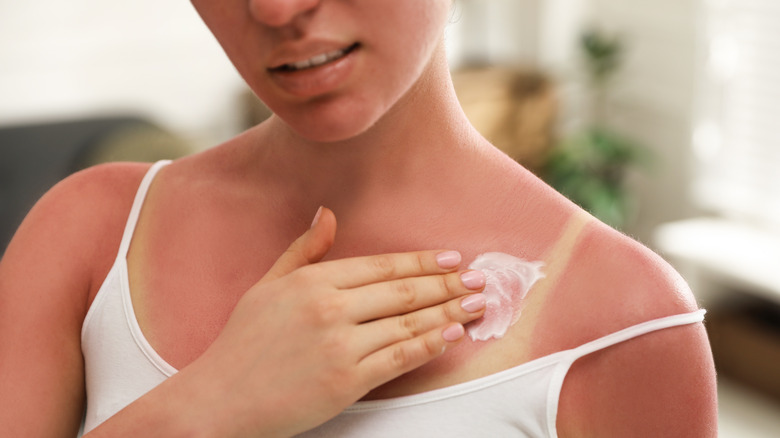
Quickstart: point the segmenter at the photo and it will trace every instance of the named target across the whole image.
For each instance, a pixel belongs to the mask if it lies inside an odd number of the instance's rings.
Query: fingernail
[[[448,251],[440,253],[436,256],[436,260],[439,267],[443,269],[451,269],[457,267],[461,262],[462,258],[460,253],[456,251]]]
[[[310,227],[310,228],[314,228],[318,222],[320,218],[320,216],[322,212],[323,207],[321,206],[320,206],[317,211]]]
[[[486,297],[482,293],[473,295],[466,298],[461,301],[461,307],[468,312],[472,313],[477,312],[485,308],[486,304]]]
[[[486,278],[484,274],[480,271],[476,270],[470,270],[462,273],[460,277],[463,283],[468,289],[475,290],[480,289],[485,286],[486,282]]]
[[[448,327],[442,333],[442,337],[445,341],[449,342],[453,342],[458,340],[464,336],[465,332],[464,327],[460,324],[456,324]]]

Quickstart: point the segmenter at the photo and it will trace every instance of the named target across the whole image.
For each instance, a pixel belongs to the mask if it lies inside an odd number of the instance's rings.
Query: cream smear
[[[486,297],[486,311],[482,317],[466,326],[467,333],[473,341],[486,341],[492,338],[499,339],[503,337],[511,325],[517,322],[523,309],[525,297],[529,290],[539,279],[544,278],[542,271],[543,262],[529,262],[505,253],[491,252],[480,255],[469,265],[469,269],[480,270],[486,275],[486,285],[483,293]]]

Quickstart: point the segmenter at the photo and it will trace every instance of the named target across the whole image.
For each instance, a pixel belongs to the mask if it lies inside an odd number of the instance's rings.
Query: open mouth
[[[279,66],[268,69],[273,72],[293,72],[315,68],[338,60],[346,56],[359,47],[359,43],[355,43],[349,47],[322,54],[317,55],[309,59]]]

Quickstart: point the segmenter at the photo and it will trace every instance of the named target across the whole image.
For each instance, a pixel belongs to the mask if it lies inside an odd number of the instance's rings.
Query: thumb
[[[284,253],[280,256],[260,282],[270,281],[284,276],[301,267],[318,262],[325,256],[334,243],[337,224],[335,216],[331,210],[320,206],[310,229],[293,242]]]

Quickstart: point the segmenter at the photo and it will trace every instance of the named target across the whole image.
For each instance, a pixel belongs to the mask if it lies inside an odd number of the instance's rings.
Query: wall
[[[539,55],[540,22],[539,17],[541,7],[538,0],[456,0],[456,4],[447,33],[448,41],[448,53],[451,66],[457,68],[463,65],[488,64],[526,65],[535,63]]]
[[[697,0],[589,0],[589,21],[609,31],[625,35],[629,50],[623,73],[615,85],[612,103],[611,123],[613,127],[639,141],[651,150],[656,159],[649,171],[635,176],[632,182],[633,189],[638,195],[640,208],[629,232],[647,243],[651,244],[653,230],[660,223],[690,216],[696,212],[690,200],[689,188],[691,179],[692,153],[691,142],[694,117],[695,77],[699,60],[697,41],[698,17]]]
[[[574,48],[572,42],[576,36],[588,6],[588,0],[456,0],[456,5],[447,34],[449,60],[453,68],[471,64],[499,64],[504,65],[541,67],[558,71],[570,64]]]
[[[38,0],[34,2],[0,0],[0,125],[109,113],[132,112],[148,116],[172,129],[198,141],[206,141],[226,135],[235,128],[236,95],[241,88],[240,79],[188,2],[147,0],[125,1],[89,0]]]

